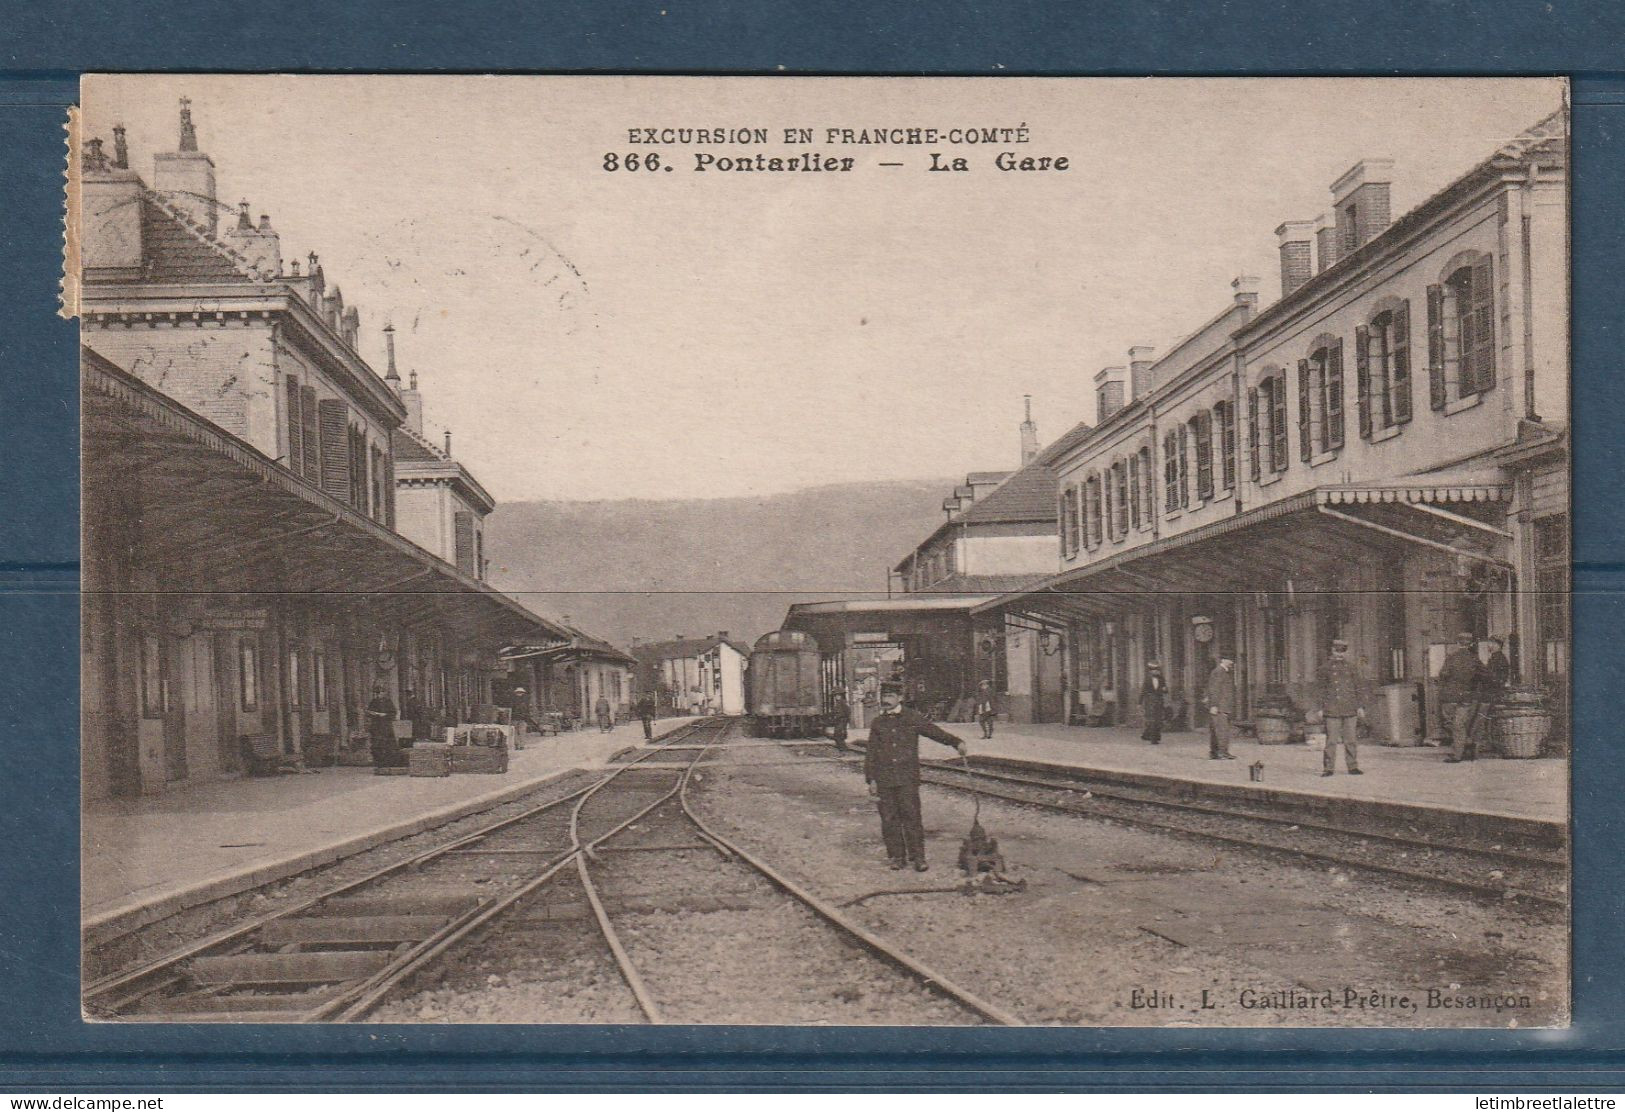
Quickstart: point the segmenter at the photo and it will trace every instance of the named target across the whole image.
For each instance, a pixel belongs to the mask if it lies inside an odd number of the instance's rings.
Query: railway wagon
[[[750,724],[753,735],[772,737],[816,737],[824,723],[821,658],[817,642],[807,633],[779,630],[758,638],[749,660],[748,675]]]

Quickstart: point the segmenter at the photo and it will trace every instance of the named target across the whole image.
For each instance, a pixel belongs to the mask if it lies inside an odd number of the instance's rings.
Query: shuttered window
[[[1141,526],[1142,496],[1140,470],[1140,455],[1137,453],[1128,459],[1128,501],[1130,527],[1137,529]]]
[[[1068,559],[1077,553],[1077,515],[1075,485],[1067,484],[1059,496],[1058,504],[1060,527],[1059,534],[1061,558]]]
[[[302,414],[302,397],[300,384],[297,376],[288,375],[285,381],[286,393],[286,422],[288,434],[288,448],[286,463],[289,469],[297,475],[302,475],[304,458],[303,437],[304,426]]]
[[[1090,542],[1097,547],[1103,543],[1104,523],[1102,508],[1102,477],[1098,473],[1089,479],[1089,502],[1088,511],[1091,521]]]
[[[1461,362],[1460,371],[1460,394],[1464,397],[1492,389],[1495,381],[1494,296],[1490,258],[1486,255],[1452,275],[1449,284],[1454,292],[1459,326]],[[1458,276],[1466,276],[1464,280],[1458,282]]]
[[[1260,411],[1259,388],[1253,387],[1248,389],[1248,443],[1250,478],[1255,482],[1261,478]]]
[[[312,386],[304,386],[301,390],[301,412],[303,427],[302,437],[303,451],[303,474],[307,481],[319,485],[321,472],[320,440],[316,393]]]
[[[473,515],[470,511],[455,511],[454,516],[454,524],[455,564],[459,571],[467,575],[473,576],[475,555]]]
[[[1237,447],[1236,426],[1233,401],[1222,400],[1214,406],[1214,414],[1218,429],[1218,449],[1221,455],[1220,473],[1223,489],[1232,491],[1236,486],[1237,468]]]
[[[1210,500],[1214,494],[1213,446],[1211,413],[1204,410],[1191,419],[1190,426],[1195,445],[1197,497],[1201,500]]]
[[[1393,310],[1392,333],[1392,364],[1389,389],[1392,420],[1395,425],[1408,423],[1412,417],[1412,384],[1410,351],[1409,302],[1402,302]]]
[[[1372,322],[1376,329],[1374,346],[1372,328],[1362,325],[1356,327],[1356,367],[1357,419],[1360,438],[1369,439],[1373,434],[1373,417],[1374,393],[1372,361],[1374,353],[1380,365],[1386,340],[1386,314],[1382,314]]]
[[[344,402],[334,399],[322,399],[319,403],[319,417],[321,456],[321,490],[330,496],[348,501],[352,499],[349,411]]]
[[[1144,486],[1142,498],[1142,525],[1149,527],[1154,516],[1155,479],[1152,447],[1141,447],[1139,454],[1141,461],[1140,471]]]
[[[1289,468],[1289,437],[1287,415],[1287,381],[1285,369],[1276,374],[1271,381],[1270,401],[1271,409],[1271,463],[1273,471],[1284,472]]]
[[[1436,410],[1444,408],[1447,402],[1444,325],[1444,294],[1442,285],[1431,285],[1427,287],[1428,355],[1430,407]]]
[[[1189,506],[1190,498],[1190,438],[1191,440],[1189,425],[1182,425],[1178,430],[1177,442],[1178,460],[1177,489],[1179,507],[1184,508]]]
[[[1117,533],[1120,538],[1127,535],[1129,527],[1129,498],[1128,463],[1120,459],[1114,466],[1113,471],[1115,480]]]
[[[1107,538],[1114,541],[1117,539],[1117,509],[1116,490],[1113,474],[1113,467],[1108,467],[1103,473],[1103,528]]]
[[[1298,427],[1300,458],[1306,462],[1314,455],[1312,427],[1311,372],[1309,360],[1303,359],[1298,361]]]
[[[1166,435],[1163,448],[1164,460],[1165,510],[1174,512],[1179,506],[1177,444],[1177,436],[1171,432]]]
[[[1322,445],[1324,451],[1339,451],[1345,443],[1344,384],[1343,339],[1339,338],[1324,350],[1323,372],[1321,380],[1323,404]]]

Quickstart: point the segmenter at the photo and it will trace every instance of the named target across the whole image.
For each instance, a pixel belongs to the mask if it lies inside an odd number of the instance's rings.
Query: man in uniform
[[[979,684],[975,707],[975,716],[981,728],[984,740],[993,738],[997,714],[991,682],[983,679]]]
[[[1357,666],[1348,656],[1348,643],[1340,638],[1332,641],[1330,657],[1322,667],[1319,686],[1320,702],[1326,733],[1322,777],[1334,776],[1338,745],[1343,747],[1348,774],[1359,775],[1356,731],[1358,721],[1365,717],[1365,684]]]
[[[373,765],[377,767],[398,767],[405,763],[401,749],[394,735],[394,724],[396,717],[396,709],[393,701],[388,698],[384,684],[380,682],[373,684],[371,701],[366,705],[366,719]]]
[[[1219,661],[1208,676],[1205,689],[1210,719],[1210,759],[1218,760],[1236,759],[1229,751],[1232,732],[1232,722],[1236,707],[1236,694],[1233,673],[1233,660],[1227,655],[1221,654]]]
[[[836,690],[831,696],[831,708],[828,714],[832,739],[838,751],[848,752],[847,742],[850,718],[850,708],[844,691]]]
[[[903,686],[889,683],[881,685],[882,710],[872,722],[864,759],[864,773],[870,794],[876,798],[884,843],[892,869],[901,869],[910,864],[919,872],[927,871],[919,792],[920,784],[918,740],[922,735],[954,748],[963,756],[966,752],[966,742],[931,722],[917,711],[902,706]]]
[[[1445,758],[1445,763],[1457,763],[1470,758],[1471,730],[1478,711],[1478,704],[1485,682],[1485,669],[1477,653],[1472,633],[1463,632],[1458,636],[1456,649],[1447,657],[1437,678],[1440,718],[1449,731],[1452,743],[1450,755]]]
[[[1144,727],[1141,737],[1152,744],[1160,744],[1165,714],[1168,686],[1158,661],[1151,661],[1146,664],[1147,674],[1142,687],[1140,700],[1144,717]]]
[[[653,740],[652,728],[656,710],[654,696],[648,691],[639,696],[636,706],[636,711],[641,721],[645,740]]]

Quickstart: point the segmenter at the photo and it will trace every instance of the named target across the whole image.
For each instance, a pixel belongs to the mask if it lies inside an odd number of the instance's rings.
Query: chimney
[[[727,641],[729,636],[729,631],[725,630],[722,630],[717,632],[717,639],[720,641]]]
[[[1035,459],[1038,453],[1038,442],[1036,428],[1031,416],[1031,395],[1024,395],[1025,411],[1025,418],[1020,427],[1021,460],[1020,465],[1024,467]]]
[[[1313,275],[1313,245],[1315,225],[1313,221],[1289,221],[1281,224],[1275,230],[1279,243],[1282,297],[1286,297],[1307,282]]]
[[[421,436],[423,432],[423,400],[418,388],[418,378],[415,370],[409,373],[409,383],[408,388],[400,392],[400,397],[407,410],[406,424],[411,431]]]
[[[133,171],[117,166],[117,157],[109,161],[98,138],[84,142],[81,158],[80,264],[84,278],[90,281],[139,279],[143,273],[142,204],[142,181]]]
[[[282,263],[279,235],[272,229],[268,216],[261,214],[258,226],[251,221],[249,201],[243,199],[240,203],[236,224],[226,237],[228,244],[247,259],[250,267],[266,278],[275,277],[281,274]]]
[[[1250,311],[1256,309],[1259,301],[1259,289],[1261,282],[1257,276],[1242,275],[1234,278],[1231,284],[1234,304],[1246,308]]]
[[[218,216],[216,198],[215,166],[209,156],[198,151],[196,131],[191,118],[190,99],[182,97],[180,101],[180,138],[178,151],[155,154],[153,188],[170,204],[188,215],[193,222],[202,226],[210,237],[218,235]]]
[[[396,368],[395,331],[392,324],[387,324],[382,330],[385,338],[387,357],[387,371],[385,376],[385,381],[391,384],[398,394],[401,390],[401,380]]]
[[[1097,400],[1096,424],[1100,424],[1125,406],[1124,392],[1128,373],[1126,368],[1119,366],[1103,368],[1094,377]]]
[[[449,457],[452,452],[452,435],[449,428],[444,431],[444,448],[445,454]]]
[[[1154,348],[1150,346],[1140,345],[1131,347],[1128,351],[1129,365],[1129,401],[1137,400],[1151,391],[1150,373],[1154,360]]]
[[[1390,191],[1394,161],[1389,158],[1368,158],[1359,162],[1334,182],[1332,188],[1339,258],[1352,253],[1380,233],[1390,223]]]
[[[1335,264],[1339,257],[1335,224],[1323,213],[1317,218],[1315,229],[1317,264],[1316,273],[1322,272]]]
[[[128,170],[128,152],[125,127],[121,124],[115,124],[113,128],[114,140],[114,152],[113,169]]]

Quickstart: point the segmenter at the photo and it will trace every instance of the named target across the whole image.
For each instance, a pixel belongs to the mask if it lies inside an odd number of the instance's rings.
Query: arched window
[[[1450,401],[1472,397],[1495,387],[1495,304],[1491,256],[1477,252],[1466,252],[1455,257],[1445,269],[1442,282],[1428,287],[1428,320],[1430,403],[1433,409],[1443,409]]]
[[[1412,418],[1410,357],[1409,302],[1396,299],[1388,299],[1381,303],[1368,324],[1356,328],[1357,399],[1360,436],[1370,439],[1376,431],[1402,426]]]
[[[1343,345],[1342,338],[1324,335],[1317,339],[1309,357],[1298,362],[1300,457],[1307,462],[1317,454],[1335,452],[1345,444]]]
[[[1219,477],[1222,490],[1234,490],[1236,480],[1237,463],[1236,454],[1237,450],[1234,405],[1229,399],[1223,399],[1214,404],[1212,411],[1217,443],[1215,447],[1220,456]]]
[[[1249,391],[1249,439],[1252,450],[1252,474],[1255,481],[1288,469],[1289,436],[1287,428],[1287,394],[1285,369],[1268,368],[1255,389]]]

